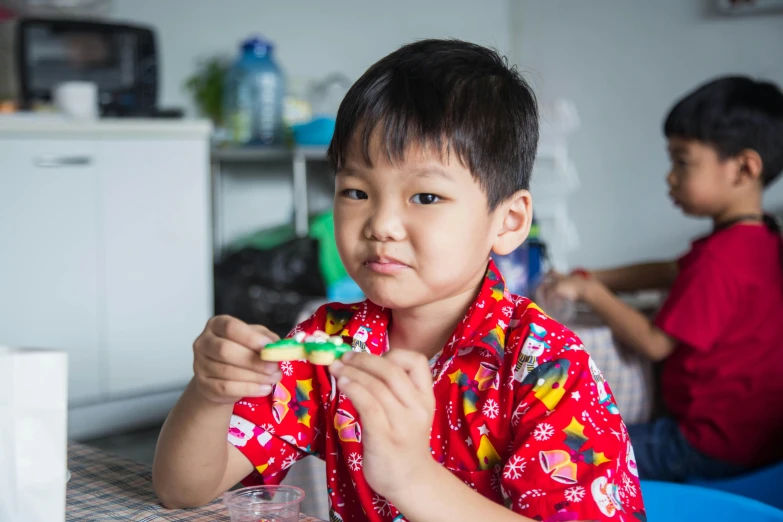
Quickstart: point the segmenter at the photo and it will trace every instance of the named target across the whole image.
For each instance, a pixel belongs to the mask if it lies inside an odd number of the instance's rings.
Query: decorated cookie
[[[302,332],[297,333],[293,338],[285,339],[267,345],[261,352],[261,360],[276,362],[296,360],[306,360],[317,365],[329,365],[345,353],[351,351],[350,347],[344,344],[342,338],[338,336],[330,336],[322,331],[316,331],[309,335]]]

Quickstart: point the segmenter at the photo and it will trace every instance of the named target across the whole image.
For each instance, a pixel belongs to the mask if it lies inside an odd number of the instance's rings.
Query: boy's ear
[[[761,180],[761,177],[763,169],[763,162],[758,152],[752,149],[744,149],[735,158],[739,166],[739,182],[746,180],[757,181]]]
[[[520,190],[498,207],[500,226],[491,250],[498,255],[506,255],[510,253],[522,244],[528,236],[531,227],[533,214],[532,209],[532,194],[526,190]]]

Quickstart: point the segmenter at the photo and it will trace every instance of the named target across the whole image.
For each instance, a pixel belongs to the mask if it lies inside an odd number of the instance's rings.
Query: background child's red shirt
[[[753,466],[771,463],[783,458],[783,281],[780,236],[761,225],[736,225],[694,242],[691,250],[679,262],[680,272],[655,324],[680,344],[665,363],[661,385],[666,406],[693,447],[710,457],[732,463]]]

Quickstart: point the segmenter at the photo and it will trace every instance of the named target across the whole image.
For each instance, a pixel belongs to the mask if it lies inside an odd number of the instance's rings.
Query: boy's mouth
[[[411,268],[406,263],[390,257],[384,256],[372,256],[365,261],[365,267],[375,272],[383,274],[393,274],[398,273],[406,269]]]

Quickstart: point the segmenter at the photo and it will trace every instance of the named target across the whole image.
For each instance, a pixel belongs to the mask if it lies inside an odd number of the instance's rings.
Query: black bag
[[[326,291],[319,267],[318,241],[310,238],[295,239],[268,250],[245,248],[229,255],[215,266],[215,313],[232,315],[250,324],[262,324],[281,336],[286,335],[293,327],[300,311],[307,302],[316,299],[323,299]]]

